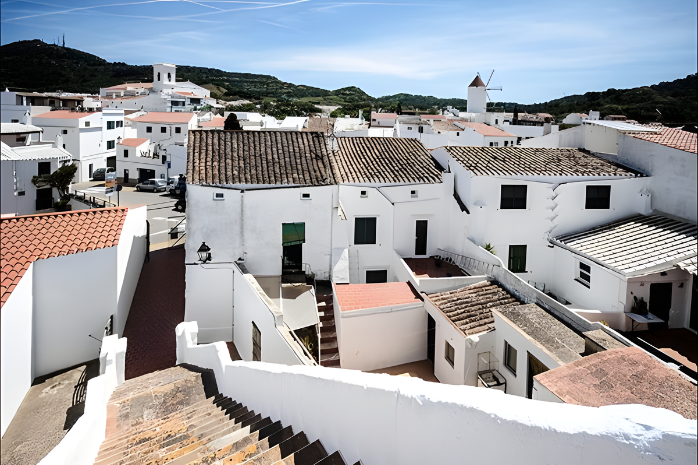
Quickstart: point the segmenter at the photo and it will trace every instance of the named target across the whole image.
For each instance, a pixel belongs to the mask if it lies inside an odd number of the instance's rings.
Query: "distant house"
[[[3,123],[1,125],[1,131],[2,142],[11,147],[30,145],[32,142],[37,143],[42,141],[42,129],[36,126],[18,123]]]
[[[371,116],[370,127],[394,127],[397,121],[398,117],[397,113],[385,113],[371,112]]]
[[[607,121],[626,121],[627,119],[627,117],[623,115],[608,115],[603,118],[603,119]]]
[[[582,113],[571,113],[565,117],[562,121],[563,124],[567,124],[578,125],[583,123],[581,122],[588,120],[589,118],[588,114]]]

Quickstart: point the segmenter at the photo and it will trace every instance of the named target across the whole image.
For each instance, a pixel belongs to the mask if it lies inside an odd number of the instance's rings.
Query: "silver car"
[[[141,182],[136,185],[136,191],[142,191],[163,192],[167,189],[167,179],[150,179]]]

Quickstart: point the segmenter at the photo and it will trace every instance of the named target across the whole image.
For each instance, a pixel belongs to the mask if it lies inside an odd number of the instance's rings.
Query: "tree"
[[[33,176],[32,183],[38,188],[46,187],[49,186],[58,190],[60,201],[55,205],[60,208],[69,202],[70,198],[68,193],[70,185],[74,177],[78,166],[72,163],[70,164],[66,164],[60,167],[54,172],[47,175]]]
[[[398,115],[402,115],[402,106],[400,101],[397,102],[396,112]]]
[[[240,124],[237,119],[237,117],[234,113],[230,113],[228,117],[226,119],[224,123],[224,130],[242,130],[242,128]]]

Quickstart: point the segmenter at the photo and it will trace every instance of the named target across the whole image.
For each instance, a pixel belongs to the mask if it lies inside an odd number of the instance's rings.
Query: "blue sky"
[[[492,85],[501,85],[504,91],[490,93],[493,100],[533,103],[573,94],[616,88],[636,87],[680,78],[697,71],[697,1],[586,0],[582,2],[463,1],[436,1],[402,0],[378,2],[340,2],[324,0],[200,0],[52,0],[26,1],[2,0],[0,43],[39,38],[49,43],[65,33],[66,45],[114,61],[138,64],[164,62],[217,68],[230,71],[270,74],[289,82],[333,89],[355,84],[374,97],[402,92],[443,97],[466,97],[466,87],[477,71],[486,77],[495,68]]]

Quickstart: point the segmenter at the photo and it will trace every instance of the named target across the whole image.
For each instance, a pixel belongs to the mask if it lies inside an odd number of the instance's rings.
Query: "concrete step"
[[[331,303],[333,300],[333,295],[331,294],[328,294],[324,295],[316,295],[316,302],[319,303]]]
[[[218,463],[229,465],[236,465],[244,463],[255,463],[270,464],[274,462],[276,456],[276,452],[275,448],[278,449],[280,444],[294,437],[292,428],[289,426],[280,430],[273,434],[254,443],[250,443],[247,441],[239,441],[239,443],[231,446],[231,449],[236,449],[217,462]],[[265,456],[269,451],[273,451],[270,455]]]
[[[306,446],[301,449],[278,462],[276,464],[289,465],[314,465],[329,455],[327,453],[319,440],[316,441]]]
[[[339,451],[336,451],[315,464],[318,465],[347,465]],[[361,465],[360,461],[354,465]]]
[[[334,322],[334,318],[332,321],[328,322],[321,322],[320,325],[321,325],[320,329],[321,335],[323,335],[327,333],[336,333],[336,328]]]
[[[242,463],[246,465],[269,465],[277,462],[300,450],[309,444],[309,442],[304,432],[300,432],[277,445],[262,453]]]
[[[319,315],[320,322],[326,323],[332,322],[334,325],[334,321],[335,315],[334,317],[334,312],[326,313],[328,312],[320,312]]]
[[[327,354],[338,353],[338,345],[335,337],[334,340],[330,341],[325,341],[324,337],[320,343],[320,348],[321,354]]]

